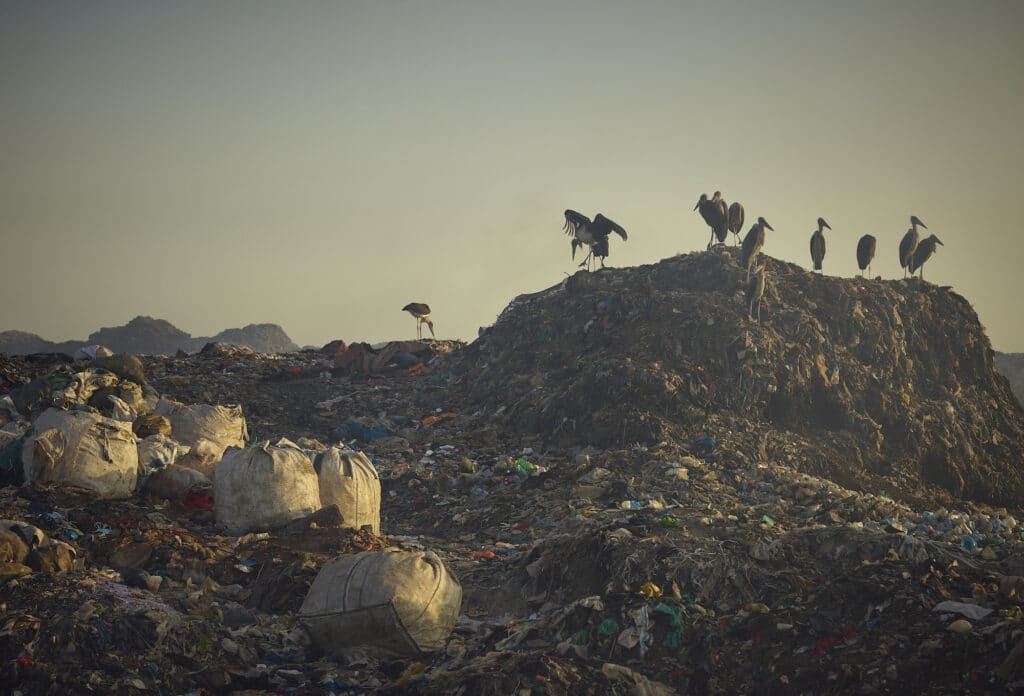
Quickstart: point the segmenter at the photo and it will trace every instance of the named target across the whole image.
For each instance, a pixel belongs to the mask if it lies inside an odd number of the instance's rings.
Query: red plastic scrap
[[[17,664],[24,669],[30,669],[33,665],[34,662],[32,657],[28,654],[22,653],[16,660]]]
[[[516,531],[522,531],[530,527],[533,523],[532,519],[525,519],[520,522],[516,524],[513,528]]]
[[[207,511],[214,511],[214,500],[213,496],[199,491],[192,490],[187,493],[183,502],[186,507]]]
[[[494,559],[496,556],[493,551],[482,551],[474,554],[474,560],[479,560],[483,559],[490,560]]]

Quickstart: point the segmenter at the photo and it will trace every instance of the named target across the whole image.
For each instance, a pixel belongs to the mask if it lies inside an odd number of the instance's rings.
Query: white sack
[[[315,471],[308,457],[298,448],[285,439],[274,445],[267,442],[244,448],[230,448],[216,465],[214,479],[214,496],[217,522],[232,533],[243,533],[254,530],[275,528],[320,510],[319,487]]]
[[[344,526],[358,529],[369,524],[376,535],[380,533],[381,487],[377,472],[372,463],[363,453],[336,447],[332,447],[317,455],[314,465],[319,482],[321,508],[336,504],[342,513]]]
[[[82,411],[66,412],[51,408],[42,413],[35,422],[33,435],[26,440],[22,449],[22,460],[25,481],[27,485],[46,484],[73,486],[93,491],[103,498],[127,498],[133,494],[138,477],[138,452],[130,424],[118,422],[99,415]]]
[[[200,471],[210,478],[214,477],[214,466],[221,458],[228,447],[244,447],[248,434],[241,406],[187,405],[168,399],[160,399],[154,410],[156,414],[166,416],[171,424],[171,434],[175,440],[191,448],[190,453],[177,463]]]
[[[326,651],[333,652],[346,647],[371,646],[385,653],[406,654],[435,651],[443,648],[460,614],[462,587],[434,552],[396,552],[380,551],[341,556],[325,565],[314,581],[300,609],[300,617],[315,642]]]

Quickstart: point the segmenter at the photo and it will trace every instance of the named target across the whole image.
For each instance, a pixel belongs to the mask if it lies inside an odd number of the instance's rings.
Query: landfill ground
[[[77,554],[72,569],[42,568],[0,577],[0,692],[16,694],[621,694],[990,694],[1024,692],[1024,519],[1019,494],[1023,412],[992,365],[991,347],[965,300],[926,282],[825,279],[768,258],[773,279],[758,324],[746,316],[739,269],[730,249],[671,258],[653,266],[580,273],[547,292],[518,298],[475,343],[427,341],[436,354],[424,365],[369,374],[336,369],[331,350],[265,355],[223,347],[183,357],[143,356],[146,383],[163,395],[186,403],[241,404],[252,440],[290,439],[311,450],[341,440],[371,456],[382,482],[382,534],[306,522],[234,538],[219,529],[207,500],[174,501],[148,496],[110,502],[68,489],[0,488],[0,519],[22,520],[69,544]],[[436,551],[463,585],[462,613],[445,649],[432,654],[384,657],[355,648],[332,654],[313,644],[295,615],[320,567],[339,554],[388,548]],[[55,368],[53,359],[0,358],[0,397]],[[919,304],[957,307],[957,317],[917,321],[909,316]],[[896,322],[877,305],[885,299],[901,306]]]

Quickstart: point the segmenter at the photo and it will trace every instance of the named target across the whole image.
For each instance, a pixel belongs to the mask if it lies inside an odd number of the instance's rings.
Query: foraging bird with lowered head
[[[919,243],[919,233],[917,227],[919,226],[927,230],[927,226],[916,216],[912,215],[910,220],[912,226],[903,237],[899,245],[899,258],[901,266],[905,269],[905,279],[907,276],[907,271]]]
[[[756,321],[760,322],[760,303],[765,291],[766,284],[765,269],[765,265],[761,263],[754,271],[748,281],[745,297],[748,305],[748,314],[750,318],[754,319],[754,306],[757,306]]]
[[[864,235],[858,242],[857,250],[856,252],[858,265],[861,271],[861,276],[864,277],[864,272],[866,268],[870,274],[870,265],[876,250],[876,238],[871,235]]]
[[[430,318],[431,310],[429,306],[425,303],[410,303],[401,309],[411,314],[417,321],[417,338],[422,339],[422,324],[427,324],[433,338],[435,336],[432,322]]]
[[[728,234],[728,208],[724,200],[722,200],[720,191],[716,191],[711,199],[708,199],[707,194],[702,194],[695,207],[695,211],[699,210],[700,214],[711,229],[711,237],[708,248],[714,244],[716,239],[723,244]]]
[[[734,234],[736,246],[740,244],[740,235],[743,226],[745,213],[742,204],[738,202],[734,202],[729,206],[728,213],[728,230]]]
[[[818,228],[813,234],[810,241],[810,249],[814,270],[818,271],[822,271],[822,263],[826,249],[825,239],[823,233],[823,228],[832,229],[828,223],[820,216],[817,221]]]
[[[570,209],[564,211],[565,223],[562,227],[571,238],[572,257],[574,261],[577,248],[584,246],[589,247],[589,253],[579,267],[587,266],[590,271],[590,263],[594,257],[599,258],[602,269],[609,250],[608,238],[611,233],[617,233],[624,241],[628,238],[626,230],[610,219],[598,213],[592,222],[587,216]]]
[[[923,265],[936,251],[936,245],[944,245],[936,235],[932,234],[920,241],[908,265],[909,270],[912,276],[917,269],[921,269],[920,278],[923,282]]]
[[[763,217],[759,217],[756,222],[748,232],[745,237],[741,249],[741,263],[747,270],[747,275],[746,279],[749,283],[751,270],[755,263],[757,257],[764,245],[765,241],[765,228],[774,231],[770,224],[769,225]]]

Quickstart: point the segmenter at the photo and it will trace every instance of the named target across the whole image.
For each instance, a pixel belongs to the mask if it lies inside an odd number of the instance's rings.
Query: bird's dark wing
[[[876,239],[871,235],[865,235],[858,241],[857,252],[857,257],[859,268],[864,271],[875,255]]]
[[[623,240],[627,240],[627,233],[622,227],[610,219],[599,213],[594,220],[594,225],[601,234],[598,236],[606,237],[613,232],[619,234]]]
[[[900,243],[899,248],[899,252],[901,267],[907,267],[911,264],[912,256],[917,247],[916,236],[912,229],[905,234]]]
[[[566,209],[564,213],[565,221],[563,228],[570,236],[575,236],[579,229],[592,223],[589,218],[571,209]]]
[[[737,202],[733,202],[729,208],[728,215],[728,229],[732,232],[738,234],[742,229],[744,221],[744,209],[741,203]]]

